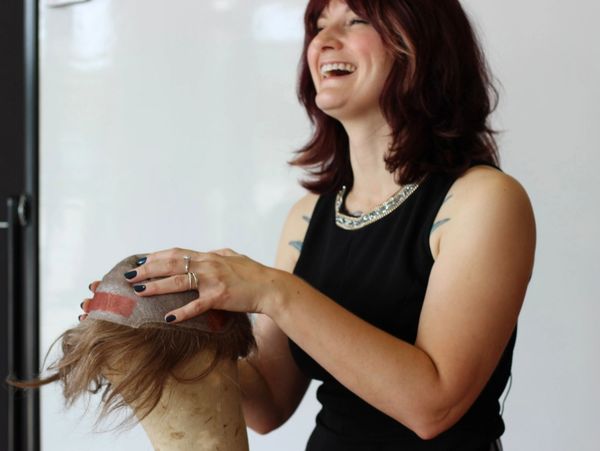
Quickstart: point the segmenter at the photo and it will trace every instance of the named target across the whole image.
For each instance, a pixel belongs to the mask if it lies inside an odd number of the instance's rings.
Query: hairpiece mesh
[[[146,254],[141,254],[128,257],[121,261],[105,275],[97,288],[88,308],[88,318],[103,320],[135,328],[145,327],[160,328],[180,327],[214,333],[227,332],[233,321],[233,315],[228,312],[217,310],[211,310],[199,316],[174,324],[166,324],[164,318],[167,313],[185,305],[199,296],[197,290],[151,296],[140,296],[135,293],[132,286],[124,277],[124,273],[137,268],[136,261]]]

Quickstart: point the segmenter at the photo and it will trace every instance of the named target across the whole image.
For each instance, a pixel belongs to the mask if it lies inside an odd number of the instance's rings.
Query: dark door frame
[[[38,390],[20,391],[7,386],[5,378],[30,379],[39,374],[39,313],[38,182],[39,112],[38,77],[38,0],[0,0],[0,179],[0,313],[0,451],[40,451],[40,419]]]

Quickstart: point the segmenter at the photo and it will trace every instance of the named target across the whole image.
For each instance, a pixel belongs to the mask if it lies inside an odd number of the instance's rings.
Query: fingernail
[[[146,262],[147,258],[148,257],[143,257],[141,258],[136,261],[136,265],[139,266],[143,265]]]
[[[80,307],[82,310],[83,308],[84,302],[81,302]]]
[[[124,276],[126,279],[130,279],[134,278],[137,274],[137,271],[133,270],[132,271],[126,272],[124,275]]]
[[[82,314],[78,316],[78,321],[81,321],[81,319],[83,315],[84,314]]]
[[[146,286],[144,285],[134,285],[133,288],[136,292],[143,292],[146,288]]]
[[[170,315],[166,317],[165,320],[168,323],[170,323],[176,320],[176,316],[174,315]]]
[[[92,286],[91,282],[88,286],[88,288],[91,292],[92,288]]]

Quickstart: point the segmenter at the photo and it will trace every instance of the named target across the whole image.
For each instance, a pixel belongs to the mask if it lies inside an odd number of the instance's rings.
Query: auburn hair
[[[98,420],[102,420],[113,412],[130,407],[133,413],[118,425],[123,426],[130,424],[134,417],[141,421],[158,405],[169,378],[181,383],[198,381],[205,377],[222,361],[245,357],[256,347],[250,320],[246,314],[236,312],[231,327],[224,333],[216,334],[181,328],[155,328],[150,326],[134,328],[101,320],[88,318],[62,334],[54,343],[61,342],[62,354],[48,369],[51,373],[48,377],[27,381],[8,379],[8,384],[21,388],[35,388],[57,381],[61,381],[66,405],[70,406],[81,396],[102,392],[102,406]],[[201,353],[207,353],[211,358],[207,367],[197,374],[184,378],[177,375],[177,370],[197,357]],[[106,375],[115,373],[119,375],[118,381],[113,384]]]
[[[391,144],[385,160],[386,166],[400,184],[415,183],[430,173],[461,174],[473,164],[480,163],[499,165],[495,132],[489,124],[489,116],[497,107],[498,94],[473,27],[458,0],[345,0],[353,12],[370,23],[379,34],[394,61],[380,97],[380,108],[391,129]],[[353,178],[350,162],[348,137],[341,123],[318,109],[315,100],[316,92],[307,61],[307,48],[318,32],[317,19],[330,0],[310,0],[304,16],[305,36],[299,71],[298,98],[306,110],[313,127],[313,135],[305,146],[298,150],[290,164],[305,168],[310,176],[300,183],[307,189],[318,194],[338,189],[343,185],[352,186]]]

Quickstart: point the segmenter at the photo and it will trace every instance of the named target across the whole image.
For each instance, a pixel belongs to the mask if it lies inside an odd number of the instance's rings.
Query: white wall
[[[290,203],[302,194],[295,182],[298,175],[284,164],[307,136],[309,126],[295,98],[295,78],[302,37],[303,0],[209,0],[172,2],[121,0],[93,0],[82,4],[49,10],[41,3],[41,156],[42,348],[76,320],[79,302],[87,295],[87,283],[101,276],[115,261],[128,254],[176,246],[207,250],[227,245],[264,263],[272,263],[279,231]],[[504,410],[508,430],[503,439],[507,450],[598,450],[595,435],[596,406],[600,403],[598,350],[600,331],[593,326],[600,309],[591,285],[598,273],[598,190],[593,176],[599,165],[600,138],[593,130],[600,117],[598,31],[592,27],[600,12],[597,2],[519,1],[465,0],[481,30],[492,66],[503,86],[496,124],[505,131],[501,138],[504,169],[520,180],[529,191],[536,212],[539,236],[536,268],[520,322],[513,373],[515,379]],[[62,407],[58,386],[43,389],[43,450],[147,450],[150,446],[141,428],[119,435],[90,433],[94,410],[84,416],[82,404],[67,412]],[[312,389],[295,417],[280,430],[263,438],[251,433],[252,450],[303,450],[318,408]]]
[[[600,165],[600,91],[598,84],[600,77],[600,31],[597,26],[600,4],[594,1],[563,2],[554,0],[513,1],[471,0],[466,3],[479,23],[493,68],[503,85],[502,102],[497,115],[497,127],[507,130],[501,140],[504,168],[520,180],[528,190],[535,209],[538,231],[538,241],[535,270],[521,318],[513,368],[514,382],[506,404],[505,415],[507,426],[504,442],[507,450],[598,450],[597,424],[600,401],[600,329],[596,326],[600,311],[600,300],[596,282],[600,273],[598,234],[600,195],[598,172]]]
[[[203,251],[228,246],[272,265],[279,232],[291,201],[302,194],[295,181],[299,174],[288,170],[286,162],[308,134],[307,122],[295,99],[294,84],[300,48],[302,4],[298,2],[198,1],[163,2],[155,0],[96,0],[58,9],[41,8],[41,146],[42,350],[67,327],[74,325],[89,282],[102,276],[116,261],[129,254],[179,246]],[[151,447],[141,428],[118,436],[89,434],[94,414],[83,415],[83,406],[64,412],[58,387],[43,389],[43,450],[146,450]],[[300,416],[272,437],[251,437],[253,449],[299,449],[311,430],[317,405],[313,395]],[[295,441],[298,447],[283,445]]]

